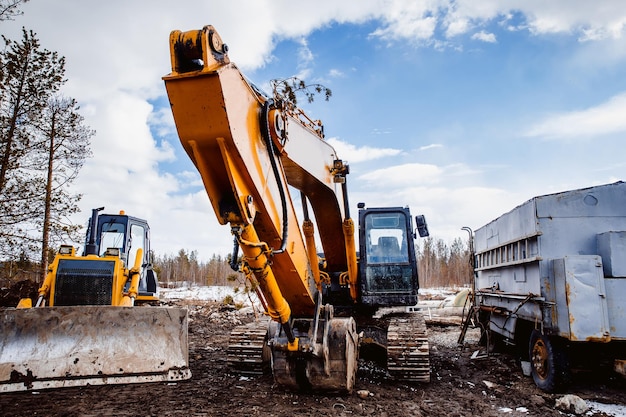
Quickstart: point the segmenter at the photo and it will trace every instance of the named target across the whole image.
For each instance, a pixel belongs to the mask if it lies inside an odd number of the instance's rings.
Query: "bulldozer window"
[[[107,248],[119,248],[121,253],[123,253],[124,245],[125,229],[125,225],[120,223],[109,222],[104,224],[103,223],[101,236],[100,241],[100,251],[99,255],[102,256],[105,252]]]
[[[128,260],[128,266],[129,268],[133,266],[136,258],[137,250],[141,248],[143,250],[144,256],[146,256],[145,239],[146,233],[145,228],[141,226],[136,224],[132,224],[130,230],[130,240]],[[144,263],[142,259],[142,264]]]

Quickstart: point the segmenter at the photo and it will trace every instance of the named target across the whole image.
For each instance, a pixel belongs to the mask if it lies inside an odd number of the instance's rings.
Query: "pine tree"
[[[23,29],[22,39],[18,42],[3,37],[7,48],[0,53],[0,255],[7,257],[14,257],[24,252],[31,252],[38,246],[31,236],[28,224],[42,214],[44,181],[40,176],[31,176],[32,169],[37,167],[38,142],[32,137],[35,133],[35,122],[39,120],[51,96],[58,92],[64,82],[65,60],[56,53],[41,48],[39,41],[33,32]]]

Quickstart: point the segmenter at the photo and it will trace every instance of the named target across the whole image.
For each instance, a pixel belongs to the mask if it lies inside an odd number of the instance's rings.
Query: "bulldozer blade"
[[[192,376],[188,366],[188,350],[187,313],[185,309],[158,307],[71,306],[22,309],[9,308],[0,310],[0,393],[76,386],[173,381],[188,379]]]

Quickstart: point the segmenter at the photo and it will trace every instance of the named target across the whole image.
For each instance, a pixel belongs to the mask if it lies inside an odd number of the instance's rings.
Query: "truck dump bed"
[[[561,336],[573,341],[597,341],[626,340],[626,313],[623,301],[626,296],[626,182],[615,183],[535,197],[475,231],[474,239],[477,276],[476,280],[477,298],[482,308],[505,312],[492,316],[491,329],[510,338],[514,337],[516,321],[522,319],[543,327],[547,333]]]

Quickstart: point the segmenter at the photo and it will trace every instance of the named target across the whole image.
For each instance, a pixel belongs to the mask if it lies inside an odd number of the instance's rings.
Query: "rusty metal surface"
[[[602,259],[598,256],[581,255],[577,256],[568,256],[553,261],[556,289],[564,289],[557,292],[557,309],[559,313],[559,323],[560,334],[572,341],[585,341],[606,342],[610,341],[607,297],[602,269]]]
[[[187,314],[186,309],[156,307],[74,306],[21,309],[11,308],[0,310],[0,392],[53,388],[71,386],[162,381],[188,379],[191,375],[188,367]]]

